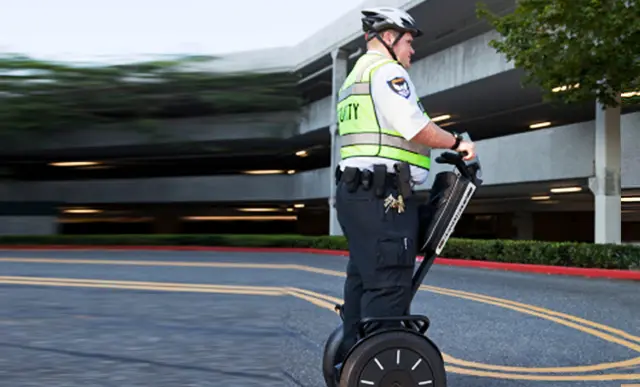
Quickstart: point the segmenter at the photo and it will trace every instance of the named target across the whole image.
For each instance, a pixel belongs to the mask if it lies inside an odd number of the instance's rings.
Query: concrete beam
[[[477,150],[483,170],[483,179],[486,185],[513,184],[517,183],[582,178],[590,177],[594,174],[593,163],[594,159],[593,150],[594,143],[593,128],[593,121],[565,126],[495,138],[477,142]],[[432,172],[428,180],[419,188],[426,189],[432,185],[433,179],[440,171],[451,170],[452,166],[433,163]],[[434,151],[434,160],[441,151]]]
[[[21,153],[31,151],[114,147],[180,143],[192,143],[208,141],[215,141],[270,138],[283,139],[298,135],[299,125],[296,112],[279,112],[277,113],[261,113],[160,121],[147,128],[141,127],[135,127],[125,124],[117,124],[74,129],[70,129],[63,132],[31,134],[7,139],[2,142],[6,145],[0,149],[0,155]]]
[[[450,89],[500,73],[514,69],[514,65],[488,45],[491,40],[500,37],[496,31],[490,31],[415,62],[410,68],[409,73],[416,87],[418,94],[423,97]]]
[[[89,203],[133,203],[200,202],[263,201],[295,200],[328,198],[329,168],[291,175],[265,176],[261,175],[249,176],[244,175],[127,179],[92,180],[82,181],[56,181],[0,183],[0,191],[5,201],[52,201],[76,204]]]
[[[129,202],[140,203],[163,202],[206,202],[329,199],[331,167],[291,175],[251,176],[243,175],[129,179],[38,182],[0,182],[0,197],[7,201],[59,201],[73,203],[110,203]],[[587,178],[594,176],[595,121],[546,129],[478,142],[478,150],[483,167],[483,178],[486,186],[498,186],[504,184],[517,184],[529,182]],[[635,125],[640,119],[640,113],[622,116],[622,143],[626,145],[622,149],[622,189],[640,188],[640,161],[635,154],[635,144],[640,144],[640,133]],[[428,189],[437,173],[451,167],[435,164],[429,179],[417,189]]]
[[[329,127],[331,123],[332,107],[332,96],[328,96],[324,98],[316,101],[303,107],[301,116],[300,117],[299,134],[305,134],[321,128]]]

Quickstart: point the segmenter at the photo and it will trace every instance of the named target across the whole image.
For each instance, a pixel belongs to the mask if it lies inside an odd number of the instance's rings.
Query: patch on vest
[[[404,77],[397,77],[387,82],[391,89],[396,93],[405,98],[409,97],[411,93],[408,83]]]

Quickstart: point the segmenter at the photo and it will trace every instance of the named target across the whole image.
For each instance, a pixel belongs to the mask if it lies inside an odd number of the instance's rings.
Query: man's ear
[[[397,31],[393,30],[385,30],[382,37],[385,42],[389,45],[391,46],[399,34]]]

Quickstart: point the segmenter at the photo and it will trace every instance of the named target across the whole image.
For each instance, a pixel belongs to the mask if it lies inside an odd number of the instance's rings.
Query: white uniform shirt
[[[402,134],[406,140],[410,140],[423,128],[429,123],[430,118],[423,113],[417,102],[416,88],[412,82],[406,69],[397,63],[387,63],[378,68],[371,80],[371,93],[376,111],[381,127],[395,130]],[[342,161],[338,164],[343,171],[346,166],[364,169],[373,170],[373,164],[386,164],[388,172],[394,173],[393,165],[398,161],[377,157],[353,157]],[[411,166],[412,179],[416,184],[420,184],[427,180],[428,171],[422,168]],[[382,54],[376,51],[369,50],[368,54]],[[404,86],[394,88],[395,85]]]

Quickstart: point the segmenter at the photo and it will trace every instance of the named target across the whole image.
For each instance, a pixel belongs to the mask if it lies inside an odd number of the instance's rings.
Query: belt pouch
[[[397,163],[393,165],[396,172],[396,176],[398,188],[400,192],[404,199],[408,199],[412,195],[411,182],[411,175],[410,168],[408,163]]]
[[[385,187],[387,170],[386,165],[382,164],[377,164],[372,168],[374,168],[373,181],[373,186],[375,189],[375,193],[377,197],[383,197],[385,192]]]
[[[342,175],[342,180],[346,185],[348,192],[355,192],[359,184],[360,170],[356,168],[346,167]]]

